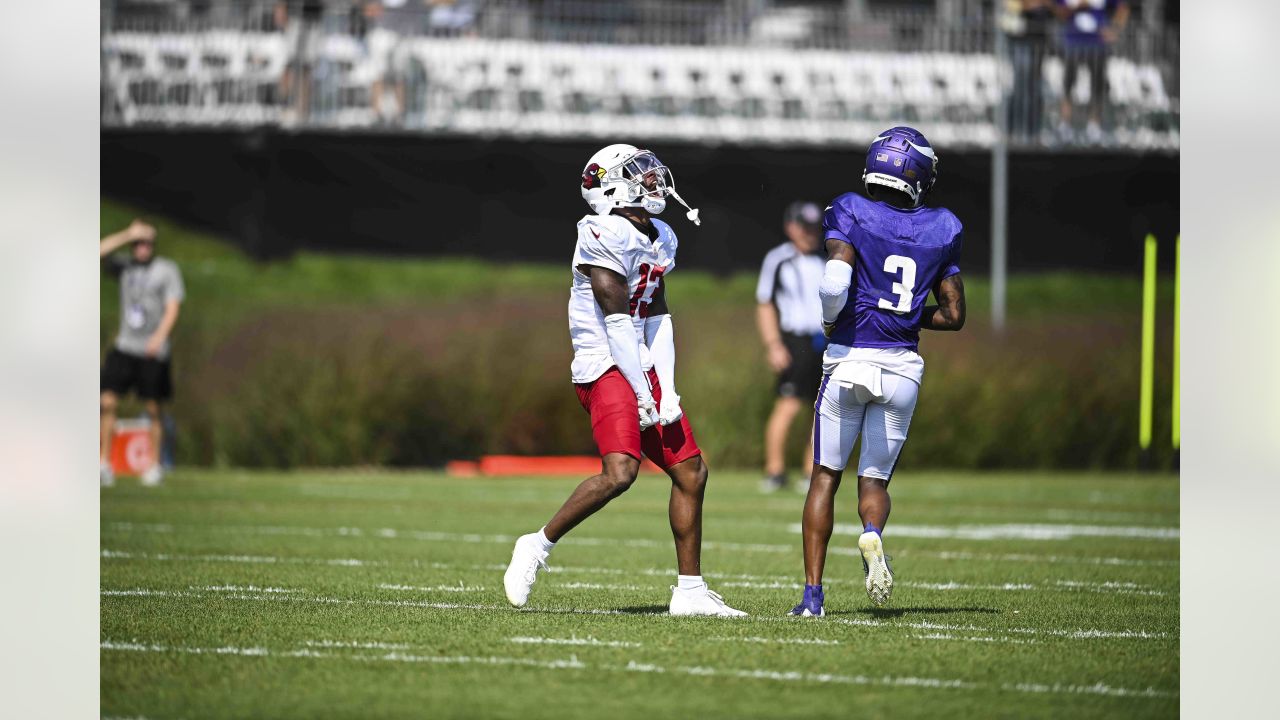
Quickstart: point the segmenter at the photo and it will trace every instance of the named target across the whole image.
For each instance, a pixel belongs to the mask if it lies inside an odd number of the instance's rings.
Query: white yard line
[[[812,684],[840,684],[922,688],[945,690],[978,690],[990,688],[985,684],[961,679],[906,676],[875,676],[781,671],[764,668],[721,668],[702,666],[680,666],[668,667],[631,661],[625,665],[584,663],[574,655],[562,660],[543,660],[498,656],[420,655],[394,651],[383,654],[343,654],[319,653],[312,650],[273,651],[258,647],[227,647],[209,648],[162,645],[108,640],[101,643],[101,650],[117,652],[141,652],[256,657],[331,658],[371,662],[428,663],[432,664],[528,667],[552,670],[598,670],[614,672],[634,672]],[[999,686],[1003,691],[1042,694],[1091,694],[1116,697],[1138,697],[1153,698],[1176,697],[1178,692],[1153,688],[1135,689],[1109,686],[1101,683],[1093,685],[1074,685],[1026,683],[1006,683]]]
[[[482,592],[487,590],[484,586],[476,585],[467,585],[461,581],[451,585],[417,586],[383,583],[376,586],[380,589],[403,591],[434,592]]]
[[[507,535],[489,535],[381,528],[369,530],[349,527],[321,528],[282,526],[226,526],[191,525],[182,528],[191,531],[215,531],[232,533],[277,536],[376,538],[478,544],[512,544],[516,537]],[[943,559],[991,559],[1007,561],[1030,562],[1176,566],[1177,560],[1160,560],[1059,556],[1028,554],[987,555],[968,553],[904,550],[900,555],[915,557],[935,557]],[[798,545],[707,541],[703,543],[703,549],[782,554],[795,554]],[[670,548],[670,541],[582,537],[574,535],[565,540],[571,545]],[[966,529],[936,526],[894,526],[890,531],[890,539],[896,534],[905,537],[958,537],[945,532],[959,532]],[[177,528],[170,524],[114,522],[108,525],[110,529],[129,532],[175,533]],[[1059,528],[1058,534],[1067,533],[1063,528],[1109,528],[1103,526],[1039,525],[1019,526],[975,526],[979,528]],[[1174,528],[1128,528],[1128,530],[1172,534],[1158,539],[1178,540],[1178,530]],[[861,557],[856,548],[836,547],[829,548],[830,555]],[[930,528],[929,532],[944,533],[937,535],[902,535],[902,528]],[[1039,537],[1027,539],[1068,539],[1075,536],[1047,537],[1053,533],[1047,530]],[[800,525],[795,523],[788,528],[793,532],[799,533]],[[849,534],[861,528],[844,525]],[[997,539],[984,537],[974,537],[969,539]],[[1122,537],[1142,537],[1136,534]]]
[[[1147,539],[1177,541],[1180,537],[1180,529],[1173,527],[1124,526],[1060,524],[1010,524],[949,526],[892,524],[885,531],[886,539],[906,538],[952,539],[985,541],[992,540],[1069,540],[1081,537],[1102,537]],[[834,529],[835,534],[860,535],[863,531],[863,527],[839,522]],[[802,528],[798,522],[787,526],[792,533],[800,533]]]
[[[1167,592],[1128,582],[1097,582],[1073,580],[1056,580],[1050,585],[1027,583],[973,584],[950,581],[925,582],[900,580],[899,586],[941,591],[1088,591],[1101,593],[1164,596]],[[296,558],[265,556],[150,554],[103,550],[102,557],[109,559],[212,562],[240,562],[254,564],[289,564],[298,563],[360,567],[374,562],[346,558],[342,559]],[[721,588],[802,590],[802,584],[785,576],[765,576],[745,574],[708,574],[708,579]],[[550,570],[551,574],[568,573],[607,575],[635,575],[669,577],[674,574],[671,569],[653,568],[637,568],[633,569],[554,565]],[[487,586],[466,584],[461,580],[452,585],[420,586],[388,583],[377,585],[380,589],[429,592],[460,592],[485,591]],[[632,591],[651,590],[659,586],[585,582],[550,583],[550,586],[565,589],[597,589],[615,591]],[[507,566],[500,564],[481,564],[459,565],[444,563],[430,563],[433,569],[462,569],[492,571],[502,571]],[[860,578],[827,578],[825,584],[863,584]]]
[[[162,561],[217,562],[256,564],[297,564],[353,567],[386,565],[384,561],[374,561],[345,558],[306,558],[256,555],[212,554],[189,555],[162,553],[144,553],[105,549],[100,552],[103,559],[124,559]]]
[[[794,638],[736,637],[713,637],[708,639],[712,641],[723,642],[762,644],[801,645],[834,646],[843,644],[839,640]]]
[[[378,642],[350,641],[316,640],[318,641],[305,641],[303,644],[309,647],[336,648],[379,649],[397,650],[408,649],[410,646],[406,644]]]
[[[582,638],[573,635],[567,638],[531,637],[511,637],[508,642],[519,644],[554,645],[603,647],[616,648],[640,648],[642,643],[625,641],[605,641],[589,636]]]
[[[569,608],[530,608],[516,610],[504,605],[451,603],[404,600],[387,600],[271,593],[249,594],[212,594],[190,591],[186,592],[141,588],[128,589],[105,589],[100,591],[103,596],[129,597],[184,598],[216,598],[258,602],[301,602],[321,604],[408,607],[431,609],[583,615],[616,616],[639,615],[666,616],[665,612],[631,612],[615,609]],[[902,622],[862,618],[828,617],[823,622],[861,627],[911,629],[951,632],[955,631],[985,633],[991,635],[1041,635],[1073,639],[1163,639],[1168,637],[1167,633],[1132,630],[1070,629],[1010,627],[1006,628],[937,623],[929,621]],[[737,623],[786,622],[801,622],[785,616],[754,615],[724,620]]]

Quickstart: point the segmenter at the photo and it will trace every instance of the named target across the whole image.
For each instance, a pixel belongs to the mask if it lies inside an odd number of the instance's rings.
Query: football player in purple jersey
[[[862,176],[868,197],[851,192],[838,196],[826,210],[823,230],[829,261],[819,290],[825,331],[830,341],[824,357],[824,372],[815,406],[814,464],[803,516],[803,542],[806,582],[803,600],[790,613],[799,616],[823,616],[822,575],[834,521],[834,499],[856,440],[862,440],[857,472],[859,513],[864,529],[858,540],[869,598],[878,606],[889,601],[894,581],[881,538],[890,510],[888,486],[907,435],[925,365],[917,352],[920,329],[958,331],[965,323],[965,297],[958,264],[962,241],[962,224],[948,209],[925,207],[923,201],[936,180],[938,158],[924,135],[910,127],[894,127],[878,135],[869,147]],[[938,303],[925,304],[931,290]]]

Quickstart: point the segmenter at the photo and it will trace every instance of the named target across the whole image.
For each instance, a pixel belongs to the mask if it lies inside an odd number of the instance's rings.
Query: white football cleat
[[[106,488],[115,486],[115,478],[113,470],[110,464],[105,460],[100,462],[100,486]]]
[[[515,543],[511,560],[503,579],[506,597],[511,605],[518,608],[523,606],[527,603],[532,587],[536,580],[538,571],[549,569],[546,563],[547,553],[541,549],[541,545],[536,533],[520,536]]]
[[[163,472],[159,463],[153,463],[141,476],[141,484],[150,487],[159,486],[163,478]]]
[[[746,617],[747,613],[730,607],[725,603],[723,597],[717,593],[709,590],[708,586],[704,583],[700,587],[687,590],[682,589],[676,586],[671,587],[673,593],[669,608],[669,615],[674,616],[705,616],[728,617]]]
[[[879,534],[872,532],[865,532],[859,537],[858,545],[862,556],[868,596],[875,605],[882,606],[889,601],[892,593],[893,581],[892,571],[884,552],[882,540]]]

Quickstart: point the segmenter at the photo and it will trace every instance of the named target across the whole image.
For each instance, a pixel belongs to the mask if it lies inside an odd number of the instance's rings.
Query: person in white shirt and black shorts
[[[784,212],[784,232],[788,240],[775,247],[764,258],[757,288],[757,324],[766,352],[766,360],[777,376],[777,398],[765,429],[765,477],[761,489],[773,491],[787,486],[785,447],[790,427],[807,402],[814,402],[822,372],[822,357],[825,346],[818,289],[825,270],[825,258],[821,253],[821,226],[823,211],[816,203],[796,200]],[[812,462],[811,444],[802,461],[802,477],[808,478]]]

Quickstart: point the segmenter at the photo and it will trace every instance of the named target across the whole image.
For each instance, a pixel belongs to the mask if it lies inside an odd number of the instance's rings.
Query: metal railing
[[[917,123],[940,145],[988,147],[996,136],[995,114],[1004,95],[1011,146],[1057,148],[1105,146],[1137,150],[1178,149],[1178,29],[1129,26],[1111,43],[1083,49],[1065,44],[1054,26],[1030,34],[1011,17],[1001,17],[1005,56],[995,54],[996,19],[989,16],[940,17],[934,13],[856,14],[848,3],[776,5],[765,0],[589,2],[578,0],[410,0],[383,2],[116,0],[103,5],[103,126],[169,125],[376,129],[519,136],[671,138],[711,142],[859,145],[888,123]]]

